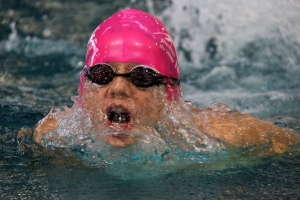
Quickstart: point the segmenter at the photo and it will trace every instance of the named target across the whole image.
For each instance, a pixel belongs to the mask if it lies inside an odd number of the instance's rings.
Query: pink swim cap
[[[87,47],[87,52],[86,56],[85,67],[89,68],[101,63],[114,62],[120,62],[135,63],[147,66],[159,72],[161,75],[173,78],[178,79],[180,75],[176,50],[172,38],[160,20],[151,15],[135,9],[126,9],[116,13],[99,25],[93,33],[89,40]],[[82,91],[80,86],[79,91],[79,95]],[[175,96],[181,96],[177,94]]]

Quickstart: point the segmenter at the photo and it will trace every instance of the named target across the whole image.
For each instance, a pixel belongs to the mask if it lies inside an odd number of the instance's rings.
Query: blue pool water
[[[199,1],[195,0],[186,2],[179,0],[157,1],[152,0],[104,1],[44,1],[0,1],[0,153],[0,199],[172,199],[242,199],[273,199],[277,198],[296,199],[300,197],[300,156],[299,145],[286,154],[274,156],[246,156],[248,150],[230,152],[221,150],[203,154],[175,152],[182,157],[172,162],[162,161],[160,156],[146,156],[135,154],[129,154],[116,162],[102,163],[92,162],[101,158],[101,154],[91,151],[83,151],[76,147],[67,150],[61,149],[49,150],[34,148],[29,139],[25,141],[29,149],[25,151],[18,149],[16,137],[21,127],[32,127],[49,112],[52,107],[72,106],[71,97],[77,95],[78,74],[83,66],[87,40],[94,29],[100,22],[119,9],[133,7],[152,13],[162,20],[173,35],[180,61],[181,77],[185,100],[192,101],[199,107],[207,107],[216,102],[225,103],[231,107],[284,127],[290,128],[300,132],[300,31],[299,11],[300,3],[296,1],[258,1],[234,0],[221,3],[216,0]],[[115,161],[112,156],[110,161]]]

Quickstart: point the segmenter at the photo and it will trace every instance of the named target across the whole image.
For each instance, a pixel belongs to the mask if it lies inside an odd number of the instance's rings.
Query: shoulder
[[[42,141],[43,136],[47,133],[54,130],[58,127],[58,120],[64,116],[66,114],[63,112],[57,112],[57,110],[58,109],[55,108],[51,109],[50,113],[38,122],[34,127],[30,129],[22,128],[21,129],[18,133],[18,137],[17,135],[18,140],[27,135],[31,137],[32,137],[33,141],[38,144],[43,146]]]
[[[296,132],[292,130],[288,129],[284,129],[271,123],[255,118],[249,115],[230,108],[228,106],[221,104],[214,104],[210,107],[205,109],[201,109],[193,108],[192,110],[194,122],[198,129],[205,134],[212,137],[219,139],[223,141],[231,146],[238,147],[247,147],[255,145],[262,145],[271,144],[269,151],[275,153],[282,153],[288,150],[288,146],[296,143],[300,142],[300,135]]]
[[[49,132],[54,130],[58,127],[58,123],[56,118],[53,114],[53,108],[48,115],[44,118],[38,122],[38,124],[34,127],[33,132],[33,139],[36,143],[41,144],[42,144],[41,140],[42,140],[43,135]]]

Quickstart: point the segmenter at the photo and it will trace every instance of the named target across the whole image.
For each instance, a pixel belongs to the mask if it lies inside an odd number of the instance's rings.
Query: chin
[[[134,140],[127,134],[123,133],[119,133],[114,135],[109,135],[105,137],[104,142],[108,144],[113,147],[120,148],[125,148],[131,146],[133,143],[134,145]]]

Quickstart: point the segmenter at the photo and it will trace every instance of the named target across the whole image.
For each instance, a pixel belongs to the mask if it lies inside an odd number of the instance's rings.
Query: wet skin
[[[166,112],[167,97],[164,85],[141,89],[135,86],[126,78],[118,76],[114,77],[113,81],[106,85],[100,86],[86,79],[83,94],[82,93],[83,104],[88,113],[93,124],[98,130],[109,129],[114,130],[116,134],[108,135],[104,138],[105,142],[114,147],[127,147],[134,143],[138,138],[135,139],[127,136],[126,132],[137,131],[147,134],[153,133],[151,129],[156,129],[159,121],[163,118]],[[269,144],[269,147],[262,152],[254,152],[257,154],[267,154],[282,153],[289,150],[289,146],[300,141],[300,134],[294,131],[287,129],[283,129],[270,123],[263,121],[229,108],[221,104],[216,105],[212,108],[200,109],[191,106],[190,109],[193,121],[196,127],[203,133],[224,142],[228,147],[241,148],[249,147],[255,145],[262,145]],[[56,120],[49,114],[37,124],[33,132],[33,138],[36,143],[43,145],[41,141],[43,134],[55,129],[58,125]],[[137,64],[129,63],[110,63],[116,73],[122,74],[130,71]],[[18,138],[25,134],[24,130],[20,130]],[[60,115],[63,117],[64,113]]]
[[[84,106],[90,114],[91,121],[101,130],[108,127],[116,131],[115,136],[107,136],[104,140],[112,146],[119,146],[117,147],[127,146],[133,143],[132,139],[123,134],[124,131],[128,132],[137,129],[143,129],[143,131],[147,131],[147,127],[155,127],[159,119],[161,119],[165,103],[165,96],[160,94],[164,93],[164,88],[156,86],[148,88],[139,88],[132,84],[127,78],[118,76],[117,75],[109,84],[101,86],[86,80],[84,90],[83,92]],[[109,63],[114,69],[116,73],[121,74],[129,73],[131,69],[137,66],[137,64],[127,63]],[[119,122],[111,119],[110,114],[112,112],[126,113],[125,122]],[[124,117],[120,115],[119,117]]]

